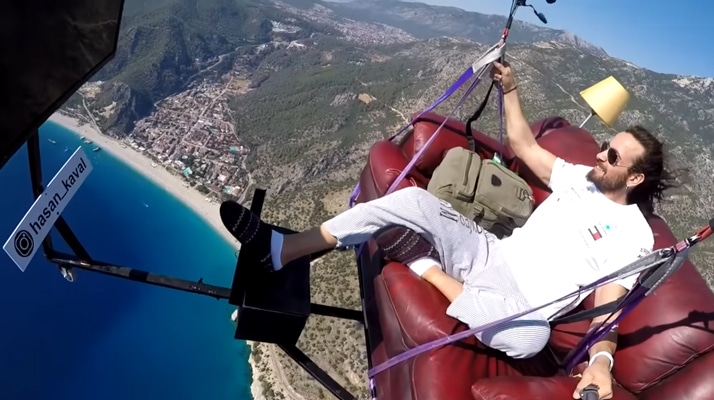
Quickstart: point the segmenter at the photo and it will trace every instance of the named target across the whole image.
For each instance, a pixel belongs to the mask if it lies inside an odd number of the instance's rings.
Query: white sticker
[[[92,167],[81,145],[64,164],[30,208],[2,247],[23,273],[62,212],[92,171]]]

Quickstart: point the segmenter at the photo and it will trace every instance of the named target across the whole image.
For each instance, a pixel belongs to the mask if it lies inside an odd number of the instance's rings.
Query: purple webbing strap
[[[406,126],[396,134],[388,138],[391,140],[403,132],[425,113],[430,111],[452,94],[478,70],[478,74],[457,104],[434,133],[390,186],[385,195],[390,193],[395,190],[398,185],[436,138],[448,120],[448,118],[460,108],[471,93],[479,83],[482,75],[486,72],[486,68],[495,60],[503,56],[505,42],[501,41],[493,46],[472,65],[451,88],[428,108],[422,112]],[[349,207],[352,208],[360,191],[360,186],[358,182],[350,198]],[[376,387],[373,376],[376,374],[370,374],[369,378],[370,386],[372,393],[372,400],[377,400],[376,391]],[[356,247],[355,252],[358,260],[365,246],[365,242]],[[383,364],[376,367],[384,370],[401,361],[397,361],[390,365]],[[481,329],[488,329],[487,325]],[[461,339],[456,337],[453,341]],[[519,317],[515,316],[511,318]]]
[[[373,368],[368,371],[368,377],[371,379],[379,373],[399,363],[425,352],[451,343],[492,328],[552,305],[579,295],[583,292],[595,289],[604,285],[653,267],[662,264],[667,258],[660,259],[649,263],[644,267],[640,266],[640,270],[632,269],[630,265],[637,265],[651,257],[655,258],[662,254],[661,251],[657,251],[623,268],[597,280],[596,281],[562,297],[542,305],[501,319],[496,321],[454,334],[417,346],[391,358],[383,363]]]
[[[456,112],[463,104],[468,97],[478,84],[480,81],[480,76],[477,76],[462,96],[457,104],[444,120],[434,133],[411,160],[408,164],[390,186],[385,194],[386,195],[392,193],[403,179],[429,147],[438,135],[450,116]],[[360,257],[366,243],[362,243],[357,245],[355,249],[357,260]]]
[[[385,195],[387,195],[393,192],[435,140],[438,136],[450,117],[460,108],[471,93],[480,82],[482,76],[487,70],[487,66],[493,61],[490,58],[496,59],[496,54],[502,54],[503,46],[497,45],[494,46],[472,66],[472,70],[476,68],[479,71],[474,80],[456,105],[444,119],[442,123],[412,159],[392,183]]]
[[[505,150],[504,133],[504,94],[503,89],[500,83],[496,85],[497,87],[498,106],[499,128],[499,142]],[[503,165],[502,154],[497,150],[494,154],[493,159]]]
[[[444,101],[452,95],[472,77],[474,73],[474,69],[472,67],[468,67],[464,72],[447,90],[435,101],[428,107],[421,111],[417,117],[413,118],[409,124],[405,126],[399,131],[393,135],[389,137],[388,141],[393,139],[401,134],[414,124],[414,122],[420,118],[425,114],[433,110]]]
[[[391,194],[411,170],[421,157],[428,149],[438,136],[450,117],[460,108],[468,97],[478,84],[480,81],[480,76],[477,76],[451,112],[446,117],[441,124],[417,153],[391,184],[385,195]]]
[[[565,372],[570,373],[594,343],[599,342],[617,324],[638,305],[644,300],[647,289],[638,283],[636,287],[629,293],[618,307],[613,313],[620,310],[620,314],[612,321],[603,325],[597,329],[588,333],[566,357],[566,361]]]
[[[597,281],[578,290],[551,302],[542,305],[492,322],[484,325],[428,342],[408,350],[390,359],[368,371],[368,375],[371,379],[378,374],[395,365],[420,354],[465,338],[500,325],[539,310],[556,303],[578,295],[582,292],[593,289],[608,282],[609,275]]]
[[[464,72],[440,97],[429,106],[423,110],[405,126],[396,133],[389,137],[388,140],[392,140],[404,132],[409,128],[420,118],[425,114],[433,110],[452,95],[465,83],[473,76],[474,70],[471,66],[464,71]],[[349,208],[353,207],[357,197],[360,192],[360,185],[358,181],[351,195],[349,201]]]
[[[594,344],[601,340],[617,324],[643,301],[648,295],[652,293],[656,286],[650,288],[643,285],[638,281],[635,286],[622,301],[617,308],[612,314],[620,310],[620,314],[611,322],[598,328],[597,330],[589,332],[566,357],[565,361],[566,367],[565,371],[570,373],[580,361]],[[667,259],[670,264],[668,271],[664,277],[660,278],[660,283],[683,265],[684,260],[688,253],[689,245],[676,251],[671,257]],[[661,264],[658,268],[662,268]],[[684,252],[684,255],[680,254]]]
[[[419,118],[427,112],[432,110],[452,94],[472,76],[478,71],[476,85],[482,76],[486,72],[486,68],[493,62],[503,57],[505,50],[505,37],[492,46],[484,53],[480,57],[470,68],[466,70],[458,80],[438,99],[428,108],[423,111],[405,127],[400,130],[397,134],[390,136],[389,141],[403,132],[411,126]],[[358,182],[350,197],[349,204],[350,209],[354,204],[360,192],[360,186]],[[408,171],[406,168],[396,182],[398,184]],[[451,113],[455,112],[465,99],[463,96],[457,107]],[[424,148],[429,147],[425,144]]]
[[[498,86],[498,125],[499,130],[498,135],[498,141],[501,142],[501,146],[505,146],[503,138],[503,130],[504,132],[503,123],[503,86],[499,85]]]

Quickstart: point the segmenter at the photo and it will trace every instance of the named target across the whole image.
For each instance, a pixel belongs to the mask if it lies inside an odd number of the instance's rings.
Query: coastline
[[[250,350],[248,360],[249,365],[251,369],[252,383],[251,381],[250,389],[253,400],[269,400],[263,393],[261,380],[268,378],[268,373],[260,368],[254,354],[258,343],[250,341],[246,342]]]
[[[152,166],[153,161],[130,146],[123,147],[119,141],[105,135],[90,123],[68,115],[57,112],[48,119],[70,130],[78,136],[83,136],[134,170],[165,190],[192,210],[198,215],[234,248],[239,251],[240,244],[223,226],[219,213],[219,203],[206,200],[205,196],[196,190],[185,186],[182,179],[166,170],[162,165]],[[270,368],[270,354],[265,354],[256,348],[261,343],[246,341],[249,351],[248,363],[251,370],[251,379],[250,390],[254,400],[268,400],[263,393],[262,380],[272,381],[275,385],[274,390],[282,392],[286,399],[303,400],[302,396],[292,396],[285,392],[286,388],[292,388],[289,382]],[[263,353],[260,360],[256,359],[255,351]],[[225,316],[230,319],[230,314]]]
[[[196,213],[231,245],[238,250],[241,246],[224,227],[220,219],[218,203],[206,201],[204,196],[196,190],[184,186],[184,181],[172,174],[160,165],[152,167],[152,160],[140,153],[130,146],[122,147],[120,142],[101,133],[92,125],[76,118],[57,112],[48,119],[70,130],[79,136],[83,136],[90,140],[134,170],[161,187]],[[252,380],[250,388],[254,400],[267,400],[262,392],[261,377],[268,378],[269,372],[264,370],[256,361],[253,352],[257,343],[246,342],[249,348],[248,363],[251,369]]]
[[[196,213],[233,247],[239,250],[240,244],[225,228],[220,218],[219,211],[220,204],[206,200],[205,196],[196,190],[185,186],[183,180],[170,172],[160,165],[152,168],[152,160],[129,146],[122,148],[120,142],[99,132],[90,124],[70,116],[56,112],[48,120],[62,126],[90,140],[107,152],[151,181],[156,185],[161,187]]]

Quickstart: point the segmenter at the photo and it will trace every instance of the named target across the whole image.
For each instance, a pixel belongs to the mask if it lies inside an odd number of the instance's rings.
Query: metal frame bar
[[[101,273],[107,275],[132,281],[205,296],[232,301],[237,288],[243,285],[235,274],[231,288],[205,284],[202,278],[196,281],[156,274],[147,271],[121,266],[92,259],[61,214],[54,226],[75,255],[55,251],[50,234],[43,241],[43,250],[45,258],[63,269],[70,270],[74,268]],[[293,344],[277,344],[283,351],[339,400],[356,400],[355,396],[345,389],[307,355]],[[35,200],[44,192],[40,149],[39,131],[36,130],[28,139],[27,146],[32,189]],[[310,303],[310,313],[325,316],[362,322],[365,326],[365,337],[369,347],[369,337],[364,310],[354,310],[320,304]],[[265,190],[256,189],[251,209],[259,211],[262,207],[265,195]],[[360,271],[360,292],[364,309],[365,304],[363,278]],[[329,252],[325,251],[312,255],[313,260]],[[372,364],[368,355],[368,363]]]
[[[278,345],[284,352],[311,375],[315,379],[319,382],[334,395],[337,399],[344,400],[356,400],[356,397],[343,387],[318,365],[307,355],[295,345]]]
[[[356,397],[342,386],[306,354],[293,343],[276,343],[280,349],[330,392],[339,400],[356,400]],[[309,313],[361,322],[366,327],[364,311],[311,303]],[[241,266],[241,257],[239,256],[237,261],[233,278],[233,290],[230,296],[229,303],[234,305],[241,306],[245,290],[245,283],[242,278],[246,276],[238,271]],[[257,216],[261,215],[266,193],[265,189],[255,188],[250,209]],[[295,232],[279,226],[272,226],[276,230],[288,235]],[[312,261],[329,252],[329,250],[310,255]],[[249,263],[253,260],[249,258],[242,261]],[[360,284],[360,292],[362,292],[361,283]]]

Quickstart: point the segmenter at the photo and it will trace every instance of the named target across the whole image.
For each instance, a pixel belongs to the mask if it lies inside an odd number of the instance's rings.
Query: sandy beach
[[[49,119],[92,141],[106,151],[169,192],[199,215],[217,232],[234,247],[238,250],[241,246],[224,228],[219,215],[219,203],[207,201],[204,195],[193,189],[184,186],[184,181],[169,172],[161,165],[152,166],[153,161],[127,144],[124,148],[121,143],[100,133],[93,125],[72,117],[60,113],[56,113]],[[272,378],[278,384],[273,389],[282,392],[287,399],[294,400],[303,400],[305,399],[294,391],[285,377],[271,370],[270,366],[266,364],[269,354],[263,355],[262,366],[257,363],[251,351],[248,362],[251,368],[253,380],[251,390],[254,400],[266,400],[262,392],[261,376]],[[258,343],[246,342],[252,349]]]
[[[121,143],[98,132],[92,125],[66,115],[55,113],[49,119],[54,122],[74,131],[92,141],[106,151],[169,192],[200,216],[218,233],[237,249],[241,246],[228,232],[223,226],[219,214],[219,203],[207,201],[204,195],[194,189],[186,187],[181,179],[167,171],[163,166],[159,165],[152,167],[152,161],[148,158],[129,146],[122,147]]]

